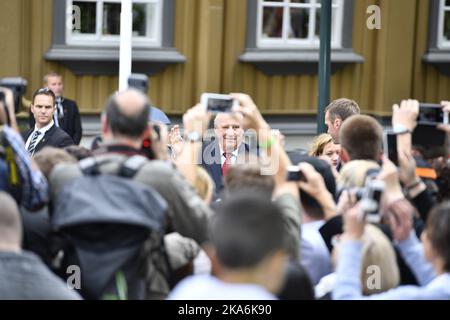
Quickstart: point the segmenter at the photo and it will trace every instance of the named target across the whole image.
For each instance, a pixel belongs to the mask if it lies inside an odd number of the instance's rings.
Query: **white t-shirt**
[[[217,278],[210,275],[195,275],[185,279],[178,284],[168,296],[168,300],[276,300],[276,297],[261,286],[254,284],[244,284],[226,283]]]

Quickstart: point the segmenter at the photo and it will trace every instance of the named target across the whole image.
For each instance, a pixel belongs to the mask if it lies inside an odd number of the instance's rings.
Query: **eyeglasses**
[[[47,87],[43,88],[42,88],[38,90],[37,90],[36,94],[39,94],[50,93],[54,95],[53,91],[51,90]]]

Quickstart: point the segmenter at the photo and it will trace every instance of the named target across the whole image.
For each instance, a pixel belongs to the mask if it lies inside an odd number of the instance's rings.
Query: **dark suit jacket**
[[[222,190],[224,186],[222,173],[221,160],[220,147],[218,142],[219,141],[215,140],[203,145],[202,150],[202,158],[201,156],[202,163],[202,167],[206,170],[213,180],[215,184],[215,196],[217,197]],[[250,148],[247,144],[241,143],[238,154],[240,155],[244,152],[248,154],[250,152]],[[257,150],[254,154],[258,154]]]
[[[39,151],[45,147],[48,146],[59,148],[63,148],[74,144],[72,138],[63,130],[55,125],[53,125],[45,134],[41,140],[36,147],[35,152]],[[29,131],[25,133],[24,138],[25,143],[29,136],[33,133],[34,129],[30,129]]]
[[[63,119],[59,119],[60,128],[62,129],[73,139],[74,143],[78,145],[80,143],[82,136],[82,129],[80,116],[78,107],[75,101],[70,100],[65,98],[64,97],[62,103],[64,115]],[[34,128],[35,124],[35,120],[33,115],[30,110],[30,116],[29,120],[30,128]]]

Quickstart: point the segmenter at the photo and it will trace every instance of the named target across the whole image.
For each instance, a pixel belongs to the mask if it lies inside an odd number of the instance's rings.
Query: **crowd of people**
[[[44,87],[34,92],[30,108],[30,127],[21,137],[14,114],[14,99],[11,90],[0,88],[5,98],[0,105],[0,299],[110,299],[235,300],[450,299],[450,165],[447,146],[438,146],[439,152],[426,152],[412,141],[419,112],[419,101],[405,100],[393,106],[392,129],[396,133],[398,163],[394,164],[383,151],[383,127],[375,118],[362,114],[357,102],[346,98],[332,101],[326,110],[325,122],[329,131],[312,140],[310,150],[290,152],[285,150],[283,133],[271,128],[250,96],[240,93],[230,95],[239,102],[229,113],[210,114],[201,103],[189,109],[183,116],[183,124],[170,127],[156,119],[147,96],[134,88],[114,93],[105,104],[101,119],[101,135],[90,149],[79,146],[82,134],[79,112],[75,102],[62,97],[62,77],[55,72],[44,77]],[[450,126],[442,125],[434,129],[450,133]],[[450,112],[450,102],[443,101],[442,108]]]

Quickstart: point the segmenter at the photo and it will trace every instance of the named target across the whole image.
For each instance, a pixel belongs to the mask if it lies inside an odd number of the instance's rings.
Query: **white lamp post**
[[[119,73],[119,91],[127,90],[128,86],[128,79],[131,73],[132,69],[132,0],[122,0],[121,3],[120,35],[120,50]]]

